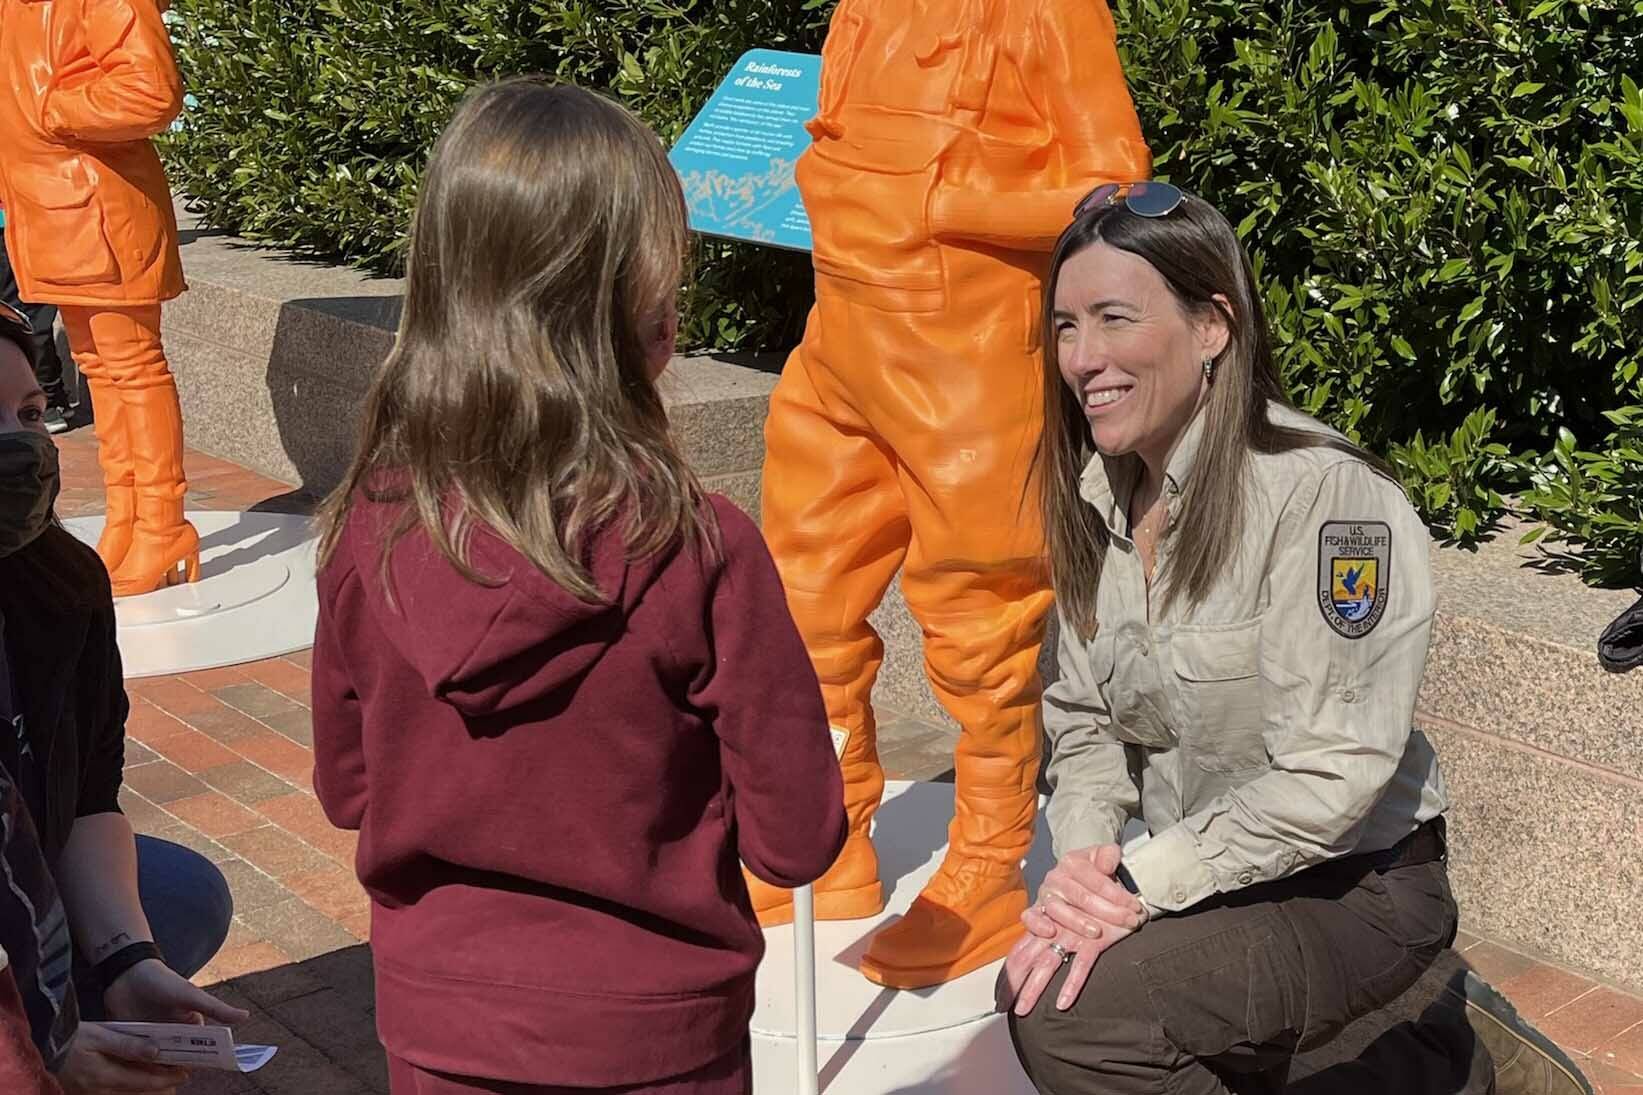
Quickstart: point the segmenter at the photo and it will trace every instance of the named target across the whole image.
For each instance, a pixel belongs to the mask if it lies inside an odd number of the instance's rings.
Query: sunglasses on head
[[[1121,204],[1131,212],[1144,217],[1155,218],[1167,216],[1182,204],[1186,192],[1170,183],[1141,181],[1126,183],[1107,183],[1097,187],[1075,205],[1074,220],[1095,209]]]

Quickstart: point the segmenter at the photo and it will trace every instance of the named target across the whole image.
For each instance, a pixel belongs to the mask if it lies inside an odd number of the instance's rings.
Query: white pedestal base
[[[953,814],[953,785],[890,781],[875,821],[875,842],[888,895],[886,912],[873,920],[818,922],[817,927],[817,1014],[821,1091],[829,1095],[1035,1095],[1014,1056],[1004,1016],[994,1010],[994,986],[1001,963],[994,963],[947,984],[916,991],[887,990],[865,979],[855,967],[875,930],[905,912],[946,851],[948,824]],[[751,1024],[756,1095],[784,1095],[796,1090],[796,1058],[792,927],[766,930],[767,953],[758,973],[756,1013]],[[1047,828],[1041,823],[1026,869],[1032,892],[1053,863]]]
[[[119,643],[126,678],[163,675],[244,663],[295,652],[311,645],[317,613],[313,532],[309,518],[285,514],[193,511],[186,514],[201,536],[201,580],[115,601]],[[105,522],[101,516],[65,520],[65,527],[80,540],[94,546]]]

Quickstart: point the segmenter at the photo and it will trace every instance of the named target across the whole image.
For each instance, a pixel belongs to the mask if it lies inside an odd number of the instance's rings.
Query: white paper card
[[[836,758],[841,758],[849,736],[847,731],[846,731],[835,726],[830,728],[830,733],[835,751]]]
[[[115,1031],[156,1043],[159,1048],[159,1063],[192,1068],[205,1068],[249,1073],[258,1070],[275,1055],[278,1047],[252,1044],[236,1046],[230,1029],[224,1026],[205,1026],[181,1023],[112,1022],[104,1025]]]

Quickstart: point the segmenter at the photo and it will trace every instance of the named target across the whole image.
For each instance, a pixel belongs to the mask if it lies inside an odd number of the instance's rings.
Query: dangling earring
[[[1215,364],[1213,359],[1206,357],[1202,362],[1202,370],[1206,382],[1212,381],[1213,377]]]

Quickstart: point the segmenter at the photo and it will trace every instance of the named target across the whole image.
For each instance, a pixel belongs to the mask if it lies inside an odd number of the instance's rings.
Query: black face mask
[[[53,506],[58,496],[60,483],[58,453],[55,444],[45,435],[27,430],[0,433],[0,557],[10,556],[33,542],[50,523]]]

